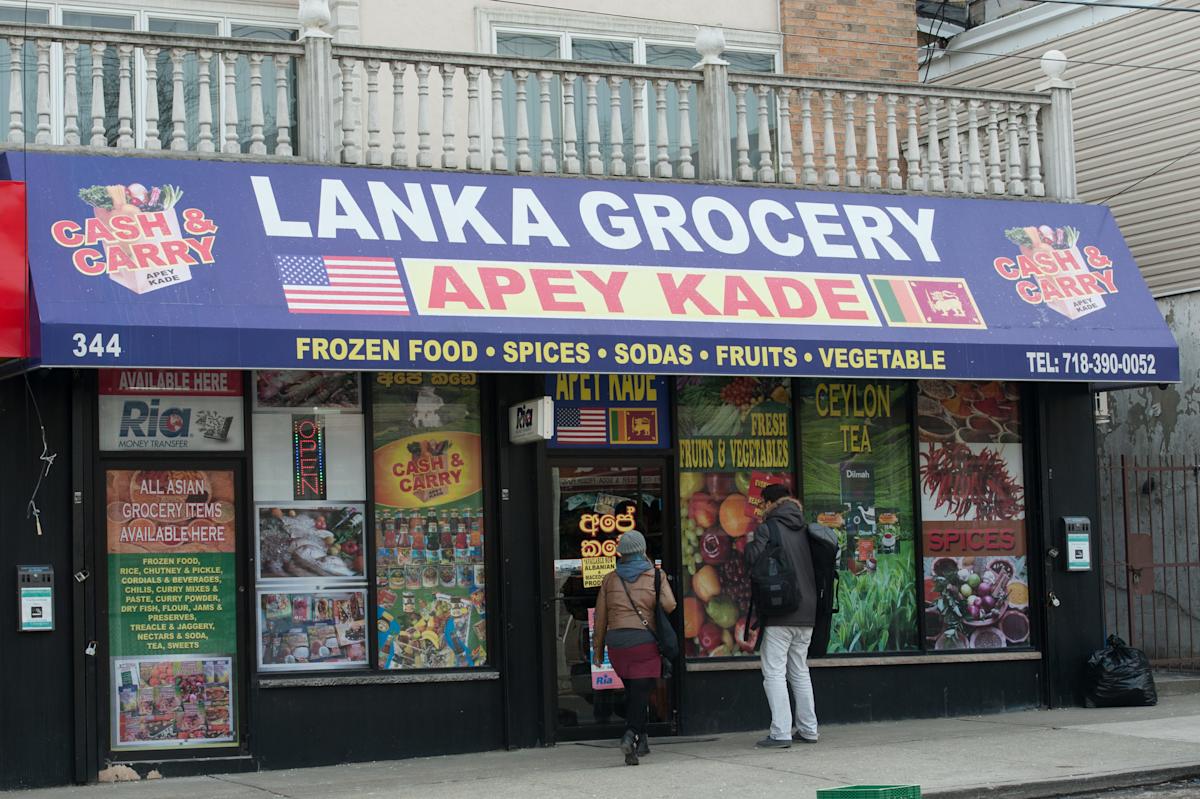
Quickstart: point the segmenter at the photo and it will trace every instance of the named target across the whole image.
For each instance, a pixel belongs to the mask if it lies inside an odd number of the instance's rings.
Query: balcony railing
[[[1047,82],[1037,92],[1007,92],[727,72],[717,47],[698,42],[704,57],[694,70],[546,60],[518,60],[486,55],[338,45],[313,28],[299,42],[269,42],[215,37],[102,31],[49,26],[0,26],[0,42],[8,43],[8,64],[0,60],[1,110],[8,121],[8,147],[30,144],[287,157],[376,166],[717,181],[964,195],[1074,199],[1074,166],[1070,135],[1070,85],[1061,79],[1062,62],[1046,61]]]

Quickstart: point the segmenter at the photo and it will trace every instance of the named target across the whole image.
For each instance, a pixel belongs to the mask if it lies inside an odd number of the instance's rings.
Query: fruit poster
[[[792,485],[793,465],[791,386],[789,379],[760,378],[686,377],[677,379],[679,479],[684,577],[685,655],[695,658],[753,655],[754,637],[749,631],[750,580],[743,555],[746,535],[758,525],[762,488],[774,482]]]
[[[918,649],[914,523],[912,488],[910,397],[908,383],[885,381],[814,381],[799,382],[802,495],[807,519],[835,529],[839,540],[839,613],[833,616],[829,653],[907,651]]]
[[[486,665],[487,658],[480,399],[476,375],[453,373],[378,373],[373,388],[373,425],[379,668],[387,669],[474,667]]]
[[[236,742],[237,736],[233,707],[234,677],[230,666],[237,654],[236,575],[236,495],[232,470],[123,470],[106,471],[109,637],[109,651],[114,682],[112,700],[113,748],[153,748]]]
[[[933,649],[989,649],[1028,645],[1030,632],[1025,493],[1019,387],[1011,382],[958,382],[923,380],[918,382],[919,476],[921,487],[923,525],[925,633]]]

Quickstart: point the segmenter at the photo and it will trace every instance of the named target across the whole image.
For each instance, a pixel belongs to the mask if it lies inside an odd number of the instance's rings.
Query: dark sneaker
[[[650,753],[650,749],[648,743],[648,736],[644,735],[639,738],[637,748],[637,755],[640,757],[644,757]]]
[[[767,737],[757,742],[755,747],[762,748],[790,748],[791,744],[791,740],[781,739],[775,739],[771,737]]]
[[[795,743],[814,744],[818,743],[818,739],[811,739],[803,737],[800,733],[794,733],[791,740]]]
[[[636,737],[632,730],[627,730],[620,742],[620,749],[624,753],[626,765],[639,765],[638,751],[638,742]]]

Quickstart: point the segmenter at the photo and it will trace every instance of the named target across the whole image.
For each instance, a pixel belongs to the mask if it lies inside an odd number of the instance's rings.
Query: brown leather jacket
[[[593,660],[597,662],[602,656],[606,634],[609,629],[643,629],[643,625],[620,583],[620,576],[614,571],[606,575],[600,587],[595,609],[593,641]],[[637,579],[627,585],[631,596],[652,630],[656,627],[654,573],[652,569],[639,575]],[[665,574],[660,578],[659,597],[662,606],[667,613],[673,612],[677,603]]]

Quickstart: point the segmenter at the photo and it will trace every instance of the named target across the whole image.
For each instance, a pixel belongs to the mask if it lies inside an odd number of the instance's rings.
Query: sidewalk
[[[600,797],[607,799],[733,797],[740,799],[812,799],[817,788],[850,784],[919,783],[925,797],[1049,797],[1200,775],[1200,695],[1167,696],[1155,708],[1034,711],[975,717],[825,726],[818,746],[798,745],[783,751],[759,751],[752,746],[761,733],[683,740],[651,740],[653,751],[638,768],[625,767],[614,742],[566,744],[553,748],[199,778],[186,778],[25,792],[20,799],[96,798],[101,799],[265,799],[339,799],[343,797],[415,797],[437,799]]]

